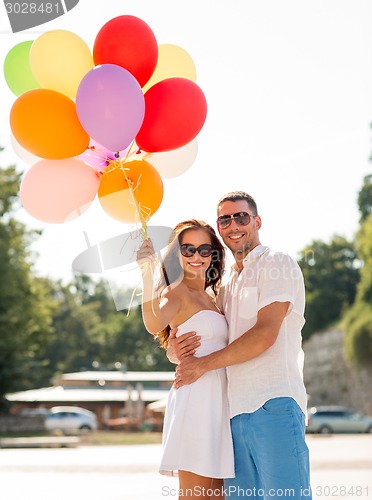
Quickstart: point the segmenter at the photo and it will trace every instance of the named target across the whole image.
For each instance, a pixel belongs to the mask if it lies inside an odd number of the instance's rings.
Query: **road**
[[[157,471],[161,450],[160,445],[134,445],[130,446],[81,446],[77,448],[37,449],[0,449],[0,500],[173,500],[177,500],[177,479],[162,477]],[[310,449],[313,498],[317,500],[372,500],[372,435],[349,435],[317,436],[307,435],[307,441]],[[283,492],[283,498],[290,497]]]

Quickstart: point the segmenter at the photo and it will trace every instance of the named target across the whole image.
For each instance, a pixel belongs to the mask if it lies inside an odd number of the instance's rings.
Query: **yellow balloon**
[[[158,61],[154,72],[150,79],[143,88],[144,93],[155,84],[165,79],[175,77],[182,77],[196,82],[196,70],[195,65],[190,55],[183,49],[177,45],[169,44],[162,44],[158,46]]]
[[[82,79],[94,66],[93,57],[88,46],[79,36],[72,32],[64,30],[53,30],[44,33],[37,38],[32,45],[30,51],[30,67],[35,78],[42,87],[57,91],[66,95],[71,98],[75,98],[78,87]]]

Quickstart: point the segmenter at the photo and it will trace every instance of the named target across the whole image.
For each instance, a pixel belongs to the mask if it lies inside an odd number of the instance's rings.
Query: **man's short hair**
[[[243,191],[233,191],[226,194],[219,200],[217,205],[217,209],[219,209],[221,204],[224,202],[228,201],[237,202],[235,201],[245,200],[248,204],[248,205],[253,212],[252,216],[253,215],[257,215],[258,213],[257,205],[253,197]]]

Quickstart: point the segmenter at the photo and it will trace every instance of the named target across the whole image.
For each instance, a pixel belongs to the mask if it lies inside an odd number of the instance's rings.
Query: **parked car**
[[[83,408],[72,406],[57,406],[51,408],[49,413],[46,417],[45,422],[45,426],[48,431],[66,434],[74,434],[88,432],[98,429],[97,419],[96,415],[92,412]]]
[[[313,407],[308,410],[308,420],[307,433],[314,433],[329,434],[334,433],[372,433],[372,417],[363,415],[352,409],[339,406],[316,406],[318,407]]]

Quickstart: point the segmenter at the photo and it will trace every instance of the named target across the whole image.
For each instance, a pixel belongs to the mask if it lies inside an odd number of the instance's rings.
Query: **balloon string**
[[[135,187],[134,184],[129,178],[126,171],[131,169],[124,166],[128,157],[130,153],[129,150],[125,158],[119,158],[116,160],[111,160],[108,167],[99,173],[107,174],[118,168],[121,170],[124,176],[131,194],[131,200],[135,207],[139,220],[141,224],[142,236],[144,240],[148,238],[147,226],[147,222],[151,216],[151,212],[148,208],[141,205],[137,199],[135,192],[140,182],[140,177]],[[132,142],[130,149],[134,146]]]
[[[131,296],[128,308],[127,315],[125,316],[129,317],[133,301],[137,290],[139,286],[139,282],[135,287],[131,295]]]
[[[151,278],[153,284],[152,286],[151,297],[151,306],[154,316],[156,316],[156,313],[154,308],[155,288],[155,273],[153,268],[151,267],[149,262],[145,262],[141,264],[140,265],[141,272],[146,273],[150,266]],[[127,314],[126,316],[129,317],[131,309],[135,296],[139,297],[143,295],[143,288],[141,293],[136,294],[137,290],[140,286],[140,281],[135,287],[131,295],[131,296],[129,304]]]
[[[123,166],[124,161],[120,161],[120,168],[123,173],[128,185],[132,198],[132,200],[134,204],[142,227],[142,236],[144,240],[148,239],[147,226],[147,221],[149,217],[149,215],[145,218],[143,214],[142,208],[136,197],[135,192],[135,188],[133,188],[133,182],[128,178],[126,170],[128,169]]]
[[[134,144],[134,140],[129,148],[125,158],[117,158],[117,160],[111,160],[108,167],[101,172],[104,175],[120,167],[120,169],[124,176],[131,194],[132,201],[134,205],[141,224],[141,233],[143,240],[148,239],[147,222],[151,215],[151,211],[146,207],[141,206],[136,196],[135,191],[138,187],[140,183],[140,177],[138,180],[137,185],[134,185],[133,181],[128,177],[127,172],[131,168],[125,167],[126,160],[131,154],[131,150]],[[127,318],[130,314],[131,309],[138,287],[139,289],[139,282],[135,287],[131,295],[129,306],[128,305]],[[151,300],[153,313],[155,314],[154,307],[154,287],[152,293],[152,298]],[[153,286],[155,286],[154,274],[154,270],[151,268]],[[147,261],[139,267],[145,266],[146,267],[150,265]],[[147,273],[147,268],[143,270]],[[145,214],[147,208],[147,214]]]
[[[125,156],[124,160],[127,160],[129,156],[130,156],[134,153],[132,153],[132,149],[135,143],[135,141],[133,140],[128,149]]]

